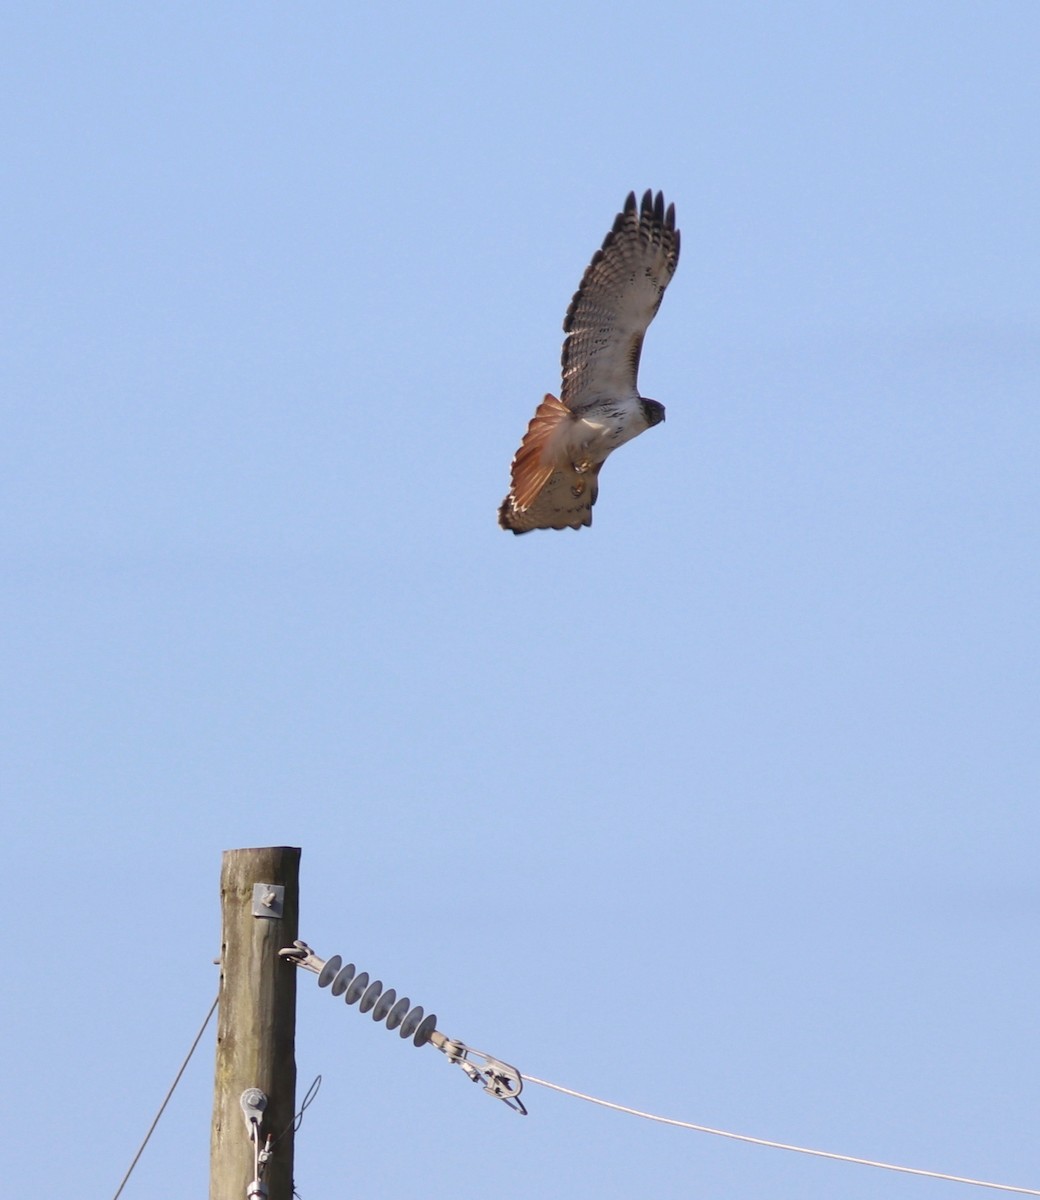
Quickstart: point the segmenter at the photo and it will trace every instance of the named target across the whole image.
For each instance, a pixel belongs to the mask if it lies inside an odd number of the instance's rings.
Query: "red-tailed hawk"
[[[644,335],[658,308],[679,259],[680,235],[675,226],[674,204],[665,208],[663,194],[646,191],[639,206],[633,192],[589,265],[564,319],[565,337],[562,354],[562,387],[560,399],[548,394],[536,411],[512,463],[510,492],[499,509],[499,525],[518,534],[537,529],[579,528],[591,525],[600,468],[613,449],[664,420],[665,408],[655,400],[642,398],[637,389],[637,372]]]

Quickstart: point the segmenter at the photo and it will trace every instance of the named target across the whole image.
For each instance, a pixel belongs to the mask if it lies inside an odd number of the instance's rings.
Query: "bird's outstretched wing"
[[[630,193],[601,249],[595,253],[568,308],[563,327],[567,335],[563,344],[561,402],[576,413],[600,400],[634,396],[641,349],[645,332],[657,311],[679,260],[680,236],[675,226],[674,204],[665,208],[663,195],[647,190],[638,208],[635,193]]]

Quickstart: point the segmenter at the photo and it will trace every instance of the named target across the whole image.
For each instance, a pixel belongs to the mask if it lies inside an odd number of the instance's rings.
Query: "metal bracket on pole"
[[[283,885],[277,885],[260,882],[254,884],[252,900],[252,916],[279,919],[283,916],[284,896],[285,889]]]
[[[250,1141],[259,1140],[259,1130],[263,1120],[263,1113],[267,1105],[267,1097],[259,1088],[249,1088],[244,1091],[240,1098],[240,1102],[249,1135]]]

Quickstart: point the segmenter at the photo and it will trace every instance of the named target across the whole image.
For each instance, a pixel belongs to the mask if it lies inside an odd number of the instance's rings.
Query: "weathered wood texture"
[[[210,1200],[244,1200],[253,1174],[253,1152],[240,1103],[242,1092],[257,1087],[269,1098],[261,1131],[261,1147],[268,1133],[278,1139],[263,1176],[271,1200],[291,1200],[292,1194],[296,1067],[294,1050],[297,969],[277,956],[280,948],[290,946],[298,936],[300,850],[289,846],[225,851],[221,876],[222,930],[220,994],[211,1147]],[[255,883],[281,884],[285,889],[282,917],[252,916]]]

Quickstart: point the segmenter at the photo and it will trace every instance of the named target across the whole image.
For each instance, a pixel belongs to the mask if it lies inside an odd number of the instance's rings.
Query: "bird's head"
[[[665,407],[657,401],[645,398],[641,398],[640,403],[642,411],[647,423],[648,428],[665,421]]]

